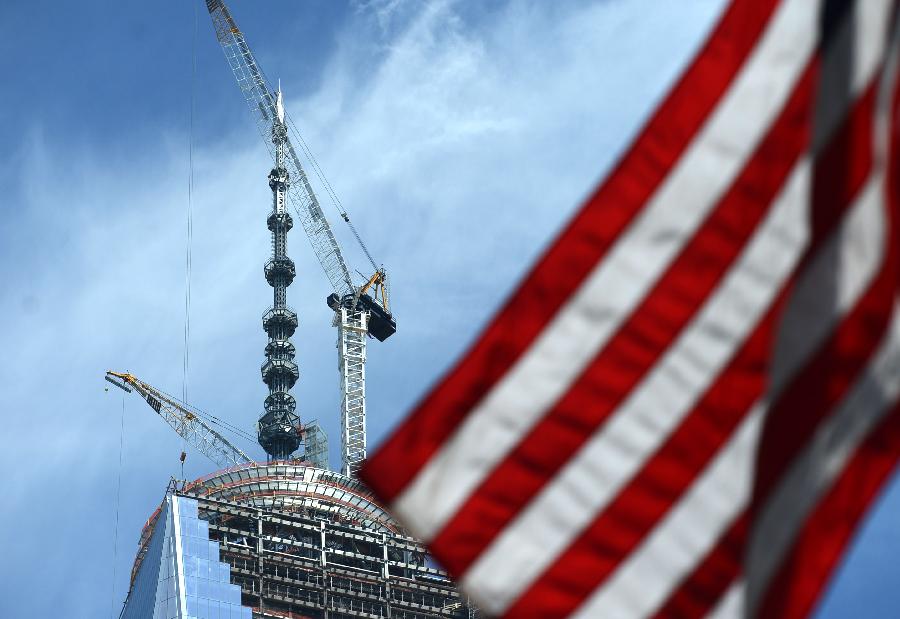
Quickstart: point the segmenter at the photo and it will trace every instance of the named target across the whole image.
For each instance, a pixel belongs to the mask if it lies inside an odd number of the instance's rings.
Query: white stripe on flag
[[[641,606],[651,611],[669,595],[671,591],[696,565],[733,521],[746,507],[750,497],[755,440],[746,453],[745,444],[733,438],[729,446],[718,454],[716,462],[727,458],[727,463],[719,465],[724,477],[710,471],[717,465],[712,464],[685,497],[665,518],[638,549],[633,552],[615,575],[591,596],[598,600],[582,608],[591,610],[586,616],[614,616],[611,610],[634,600],[623,596],[637,596]],[[873,174],[867,186],[840,227],[816,256],[814,270],[821,264],[840,269],[847,275],[839,278],[839,297],[846,301],[841,314],[858,301],[882,264],[876,251],[862,258],[848,256],[847,247],[855,238],[872,237],[879,224],[877,214],[881,212],[877,188],[881,175]],[[826,323],[835,328],[840,315],[819,312],[807,317],[809,321]],[[753,408],[742,428],[751,423],[748,419],[760,417],[764,405],[761,400]],[[831,329],[819,328],[814,331],[819,340],[807,349],[810,354]],[[797,364],[807,363],[807,357],[794,359]],[[766,540],[764,544],[767,549],[772,540]],[[623,606],[631,612],[635,607]]]
[[[872,78],[876,69],[880,66],[888,43],[892,12],[896,6],[895,0],[867,0],[855,2],[854,10],[855,44],[853,55],[854,68],[851,86],[854,91],[858,91],[865,87]]]
[[[760,604],[774,574],[789,547],[788,542],[797,532],[806,516],[828,489],[867,431],[887,408],[887,403],[879,409],[876,404],[890,399],[887,392],[898,388],[894,383],[876,386],[883,391],[879,394],[861,394],[871,384],[863,382],[819,428],[801,456],[794,463],[764,507],[761,517],[751,531],[747,554],[748,604],[752,610]],[[842,284],[855,281],[868,285],[868,263],[883,260],[885,251],[885,202],[882,194],[892,118],[892,100],[900,51],[900,42],[896,33],[883,71],[887,78],[880,84],[875,123],[875,171],[865,190],[865,200],[869,205],[867,230],[848,235],[840,264],[849,266],[845,272],[835,274],[827,272],[812,273],[805,287],[798,287],[786,313],[780,336],[785,339],[773,380],[783,384],[793,372],[778,366],[791,362],[790,354],[806,343],[802,340],[816,335],[816,326],[807,319],[807,312],[813,310],[817,293],[830,278],[837,279],[839,291]],[[859,2],[857,6],[857,49],[855,56],[874,64],[884,49],[883,39],[863,30],[868,27],[877,32],[878,5],[873,2]],[[891,337],[880,349],[879,357],[869,369],[878,381],[879,364],[891,363],[882,358],[898,351],[889,351],[898,328],[895,321],[892,325]],[[855,412],[854,426],[846,427],[849,422],[841,417],[855,406],[861,406],[860,400],[865,400],[863,412]],[[882,8],[881,18],[887,22],[888,9]],[[896,379],[898,372],[894,367],[894,375],[880,378]],[[842,299],[840,293],[837,298],[840,307]],[[825,448],[834,451],[822,453]],[[846,310],[838,307],[839,314]]]
[[[801,456],[796,459],[767,503],[751,532],[747,562],[748,586],[747,603],[752,610],[758,605],[793,538],[808,513],[827,490],[865,435],[896,397],[900,386],[900,335],[896,307],[890,334],[880,348],[875,361],[853,391],[827,421],[822,423]],[[886,205],[885,197],[886,169],[893,116],[893,98],[900,58],[900,34],[895,30],[884,72],[885,78],[879,88],[873,141],[875,146],[873,174],[863,193],[862,201],[867,204],[864,229],[847,232],[839,263],[845,268],[832,276],[837,282],[838,290],[863,277],[872,261],[882,262],[886,253]],[[796,331],[810,328],[797,312],[786,315],[782,336],[798,337]],[[814,289],[797,289],[796,304],[799,308],[809,307]],[[894,27],[900,26],[899,14]],[[859,44],[869,45],[864,38]]]
[[[818,152],[844,116],[849,98],[868,86],[880,64],[884,54],[887,41],[887,32],[894,0],[866,0],[854,2],[853,18],[843,20],[825,50],[820,71],[819,98],[828,104],[816,106],[816,123],[813,150]],[[850,73],[849,93],[848,85],[842,77],[843,72]]]
[[[715,608],[707,615],[707,619],[739,619],[743,616],[744,604],[744,585],[742,580],[737,580],[726,592],[719,601]]]
[[[884,182],[884,174],[876,173],[870,177],[861,192],[862,207],[855,211],[856,224],[847,227],[847,237],[839,248],[841,254],[825,250],[820,258],[813,262],[798,281],[782,319],[780,335],[786,341],[778,345],[777,362],[773,365],[770,381],[770,392],[779,392],[834,327],[834,322],[851,307],[870,283],[883,256],[884,250],[884,216],[879,185]],[[833,304],[831,320],[816,319],[826,313],[821,306],[823,292],[835,278],[839,281],[835,289],[836,299],[830,300]]]
[[[808,160],[794,169],[788,184],[729,275],[694,320],[623,406],[526,509],[506,528],[465,575],[462,582],[500,610],[513,602],[615,495],[628,483],[677,426],[751,331],[793,269],[805,243],[809,174]],[[862,270],[850,272],[841,287],[840,307],[858,298],[877,266],[877,259],[856,263]],[[810,344],[820,342],[834,322],[806,320],[808,339],[798,347],[791,364],[794,368],[811,353]],[[825,250],[815,264],[832,270],[839,257]],[[859,68],[870,78],[879,57],[869,54],[870,66]],[[860,215],[852,218],[847,230],[856,230]],[[856,91],[867,86],[866,82],[855,79]],[[819,333],[809,333],[808,327],[821,326]],[[869,213],[862,205],[853,212]],[[514,577],[510,577],[509,565],[515,565]],[[863,226],[862,235],[871,232]]]
[[[835,277],[833,264],[817,261],[817,266],[802,278],[793,292],[790,302],[784,311],[770,375],[770,390],[778,391],[790,378],[800,362],[810,354],[812,346],[817,346],[823,335],[816,330],[832,328],[829,322],[810,320],[810,316],[823,312],[822,302],[824,292]],[[884,31],[894,0],[868,0],[855,3],[854,19],[843,22],[830,51],[848,54],[845,39],[853,32],[853,43],[854,74],[852,78],[852,93],[839,96],[835,93],[819,93],[831,97],[826,106],[832,110],[817,120],[831,125],[817,128],[818,135],[831,135],[837,124],[845,115],[848,110],[835,102],[847,104],[846,99],[855,99],[860,92],[868,87],[885,53],[886,37],[872,36],[872,32]],[[860,281],[856,286],[852,283],[837,289],[848,296],[832,300],[836,303],[833,311],[842,311],[848,307],[848,299],[858,296],[858,287],[869,282]],[[824,60],[822,71],[840,70],[841,59],[828,54]],[[877,155],[874,166],[883,165],[884,154]],[[887,136],[887,126],[876,132]],[[856,278],[858,273],[848,272],[845,277]],[[880,144],[883,154],[887,144]],[[879,102],[879,109],[886,104]]]
[[[806,222],[810,173],[809,160],[798,162],[783,189],[732,269],[673,345],[605,426],[601,427],[567,465],[497,538],[465,575],[463,584],[502,609],[520,594],[633,477],[684,418],[758,322],[794,270],[807,242]],[[519,566],[511,573],[510,564]]]
[[[712,548],[735,517],[735,506],[745,502],[751,491],[751,477],[748,473],[752,465],[763,412],[763,407],[758,407],[745,418],[727,445],[718,452],[714,460],[681,501],[645,539],[641,547],[628,558],[609,580],[592,594],[573,616],[586,618],[625,619],[648,616],[662,604],[683,575],[689,573],[695,566],[699,557],[703,556]]]
[[[607,258],[600,263],[527,352],[426,465],[391,506],[421,540],[431,540],[478,485],[562,395],[642,299],[733,182],[787,98],[815,49],[819,0],[786,0],[777,10],[761,40],[729,90],[677,165],[634,223],[620,237]]]
[[[509,525],[463,577],[462,584],[489,612],[499,614],[512,603],[571,540],[578,530],[571,530],[572,513],[585,507],[574,504],[562,494],[547,495],[560,492],[560,484],[571,465]],[[801,366],[836,325],[841,315],[856,303],[873,279],[882,260],[877,243],[871,246],[872,251],[862,255],[848,251],[848,245],[861,238],[871,238],[883,223],[879,219],[880,205],[877,187],[884,177],[874,173],[837,229],[817,253],[810,267],[801,274],[797,289],[807,289],[823,269],[839,269],[838,286],[839,311],[833,314],[816,312],[806,317],[810,339],[802,348],[803,355],[791,357],[790,375]],[[691,509],[693,521],[702,522],[709,537],[704,539],[705,545],[712,545],[745,507],[749,498],[752,461],[742,461],[745,467],[737,470],[733,464],[723,465],[729,472],[728,484],[744,491],[730,504],[719,504],[717,513],[706,503],[684,505],[690,495],[707,496],[706,492],[692,488],[647,540],[658,538],[662,530],[679,538],[678,528],[664,528],[678,510]],[[667,577],[655,581],[643,580],[639,587],[644,603],[654,599],[659,604],[705,553],[706,546],[696,546],[692,564],[683,565],[681,571],[670,569]],[[634,562],[640,567],[668,561],[660,552],[661,546],[648,546],[646,540],[623,564],[620,570]],[[607,474],[597,472],[592,488],[581,486],[579,492],[603,492]],[[732,459],[744,457],[743,447],[736,447],[732,438]],[[749,416],[758,416],[765,405],[761,400],[754,405]],[[607,582],[611,586],[620,577],[616,574]],[[567,537],[559,537],[557,530],[567,530]],[[798,183],[805,197],[808,186]],[[717,458],[730,457],[721,451]],[[707,468],[703,478],[710,476]],[[782,207],[773,204],[775,211]],[[718,518],[710,520],[715,512]]]

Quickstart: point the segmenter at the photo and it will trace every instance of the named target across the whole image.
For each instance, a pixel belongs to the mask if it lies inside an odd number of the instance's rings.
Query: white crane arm
[[[206,4],[212,20],[216,36],[268,149],[274,159],[274,152],[270,134],[272,121],[276,113],[276,98],[266,77],[259,67],[239,28],[222,0],[207,0]],[[293,143],[288,135],[286,146],[289,156],[285,162],[292,182],[288,191],[288,198],[302,224],[316,256],[327,276],[335,293],[342,297],[355,291],[350,270],[298,157]],[[299,138],[293,123],[287,115],[287,122],[295,139]]]

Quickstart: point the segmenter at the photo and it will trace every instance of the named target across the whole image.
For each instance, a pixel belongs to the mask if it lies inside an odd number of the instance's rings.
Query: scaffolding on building
[[[377,505],[366,487],[354,479],[335,472],[289,463],[255,463],[222,470],[190,483],[172,482],[166,493],[197,500],[200,519],[207,521],[210,540],[218,542],[219,561],[230,565],[230,582],[241,588],[241,604],[253,608],[253,619],[352,619],[362,618],[425,619],[474,619],[479,612],[428,555],[420,543],[405,533],[386,511]],[[157,510],[145,525],[132,574],[133,582],[162,510]]]

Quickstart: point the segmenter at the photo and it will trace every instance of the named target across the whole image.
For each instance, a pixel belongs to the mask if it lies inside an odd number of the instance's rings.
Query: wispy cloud
[[[356,15],[341,32],[319,88],[307,98],[288,98],[290,110],[373,252],[391,271],[399,333],[385,344],[371,343],[368,368],[370,443],[381,437],[467,342],[612,161],[710,24],[721,2],[514,2],[483,8],[470,3],[359,0]],[[104,392],[103,372],[110,368],[128,369],[177,396],[181,391],[187,137],[176,131],[110,152],[103,141],[76,145],[43,133],[37,121],[27,140],[0,162],[4,196],[0,254],[7,293],[0,296],[0,337],[7,351],[0,387],[7,436],[0,462],[12,475],[4,487],[7,505],[0,517],[0,544],[16,558],[0,565],[0,576],[11,590],[29,591],[31,575],[42,569],[42,588],[57,588],[56,598],[4,596],[0,608],[5,616],[53,616],[53,603],[75,618],[105,615],[109,604],[95,589],[110,578],[115,478],[118,472],[120,393]],[[198,147],[195,159],[192,337],[188,400],[248,429],[260,413],[264,390],[258,374],[265,340],[259,320],[272,295],[261,274],[270,242],[264,223],[269,204],[266,155],[249,123]],[[296,337],[302,377],[295,391],[302,417],[323,419],[332,441],[332,461],[337,463],[339,401],[334,334],[324,301],[328,287],[298,227],[290,235],[289,252],[298,264],[298,277],[288,294],[302,321]],[[169,474],[177,474],[181,441],[135,397],[126,401],[126,460],[120,518],[119,593],[124,588],[139,528],[160,497]],[[187,476],[208,472],[209,465],[197,454],[188,457]],[[51,532],[58,545],[42,544],[39,558],[32,544]],[[283,53],[301,55],[300,43],[291,42]],[[350,252],[356,267],[364,270],[360,252]],[[338,229],[345,247],[353,243],[346,230]],[[283,83],[291,94],[291,75]]]
[[[387,54],[378,57],[379,42],[362,43],[347,31],[319,91],[311,98],[290,102],[302,128],[376,254],[392,271],[399,330],[396,340],[372,348],[371,384],[372,435],[377,438],[420,393],[422,386],[456,354],[609,165],[682,64],[721,3],[708,2],[676,7],[623,2],[577,3],[514,2],[472,19],[470,4],[444,1],[400,6],[388,3],[392,11],[403,13],[404,29],[390,39]]]
[[[383,34],[390,32],[396,25],[397,20],[406,14],[411,3],[407,0],[353,0],[352,4],[357,12],[369,18],[373,18],[375,22]]]

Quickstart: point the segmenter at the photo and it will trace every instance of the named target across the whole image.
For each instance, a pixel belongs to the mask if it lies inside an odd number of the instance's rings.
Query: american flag
[[[702,47],[619,162],[530,271],[469,350],[368,461],[361,476],[489,615],[516,617],[800,617],[810,614],[864,512],[900,457],[900,329],[897,218],[900,176],[897,169],[898,49],[897,5],[893,0],[734,0],[723,13]]]

